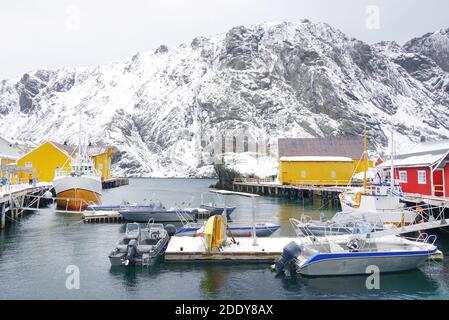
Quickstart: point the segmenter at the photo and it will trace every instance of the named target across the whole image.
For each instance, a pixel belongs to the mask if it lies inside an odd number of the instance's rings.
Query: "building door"
[[[433,196],[444,196],[444,189],[443,174],[443,170],[441,169],[436,169],[433,174],[433,186],[434,184],[433,192]]]

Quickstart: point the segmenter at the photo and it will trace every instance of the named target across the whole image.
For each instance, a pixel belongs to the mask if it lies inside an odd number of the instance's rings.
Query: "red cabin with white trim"
[[[407,193],[424,195],[428,196],[449,197],[449,140],[434,142],[424,142],[419,144],[414,147],[406,154],[396,155],[393,161],[394,169],[394,179],[400,183],[403,192]],[[382,170],[389,176],[391,163],[389,159],[377,167],[384,169]]]

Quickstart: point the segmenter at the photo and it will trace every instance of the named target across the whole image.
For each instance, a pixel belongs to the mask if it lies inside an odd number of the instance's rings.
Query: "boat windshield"
[[[137,231],[138,231],[140,227],[138,223],[130,223],[126,225],[126,233]]]

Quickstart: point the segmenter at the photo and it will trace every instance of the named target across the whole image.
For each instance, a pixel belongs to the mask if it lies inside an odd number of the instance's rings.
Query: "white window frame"
[[[424,185],[422,184],[427,184],[427,175],[426,170],[418,170],[417,173],[418,184]],[[424,173],[424,181],[420,180],[420,174],[421,174]]]
[[[25,167],[30,168],[32,167],[32,162],[31,161],[27,161],[26,163],[25,161]]]
[[[407,183],[408,176],[407,175],[407,171],[399,171],[399,182],[406,183]],[[404,174],[405,175],[405,179],[402,179],[401,174]]]

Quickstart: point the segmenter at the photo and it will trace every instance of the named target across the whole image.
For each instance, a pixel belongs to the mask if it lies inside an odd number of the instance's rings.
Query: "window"
[[[101,170],[103,169],[103,164],[101,163],[98,164],[98,169]]]
[[[305,170],[302,170],[301,173],[301,178],[306,178],[307,174]]]
[[[332,179],[336,179],[337,176],[336,171],[331,171],[331,174],[330,175]]]
[[[405,171],[399,171],[399,178],[400,182],[407,182],[407,172]]]
[[[233,138],[233,152],[236,153],[237,151],[237,140],[235,136]]]
[[[418,184],[426,184],[426,171],[418,171]]]
[[[32,167],[32,162],[25,162],[25,167]]]

